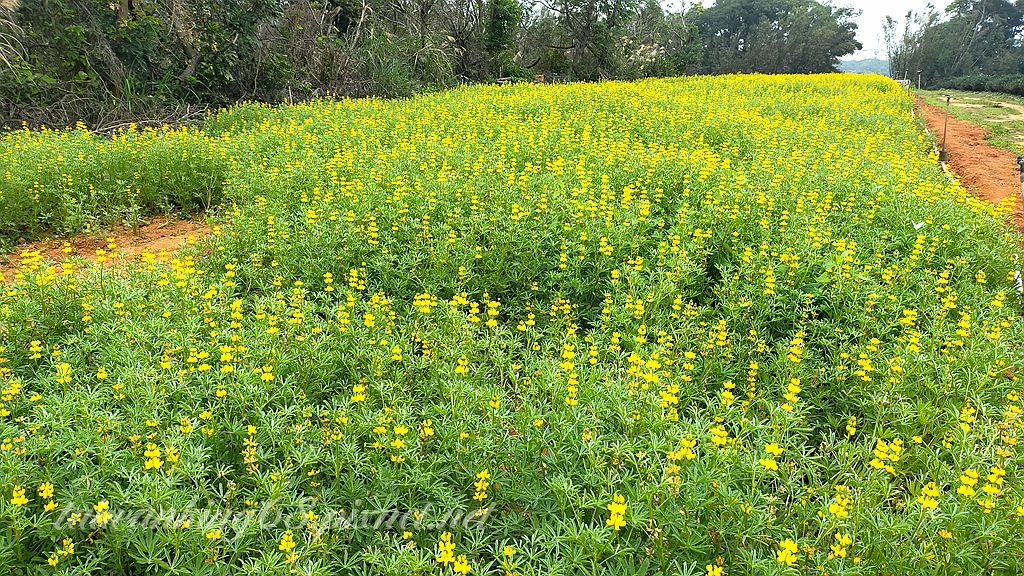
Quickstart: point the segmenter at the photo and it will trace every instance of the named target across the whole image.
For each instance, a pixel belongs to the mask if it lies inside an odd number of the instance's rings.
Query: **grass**
[[[989,133],[987,140],[995,146],[1012,151],[1019,155],[1024,155],[1024,98],[1007,94],[950,90],[918,92],[927,103],[947,109],[945,95],[951,96],[949,111],[953,116],[981,126],[987,129]],[[1015,119],[1007,120],[1008,117],[1020,117]]]
[[[979,201],[941,172],[906,91],[879,76],[740,76],[617,83],[466,88],[399,101],[320,101],[287,107],[238,106],[211,118],[201,131],[131,131],[106,142],[79,130],[8,135],[5,169],[6,230],[101,218],[107,199],[125,206],[208,205],[214,231],[202,244],[178,254],[146,254],[138,265],[108,268],[73,259],[53,264],[25,251],[0,294],[0,568],[13,573],[324,574],[854,574],[1017,573],[1024,569],[1024,458],[1021,453],[1022,302],[1014,284],[1022,251],[1004,211]]]

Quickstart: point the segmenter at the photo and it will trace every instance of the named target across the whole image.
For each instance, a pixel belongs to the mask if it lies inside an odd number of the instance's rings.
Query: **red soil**
[[[46,258],[57,261],[70,256],[79,256],[92,261],[97,261],[97,249],[107,251],[106,265],[134,260],[145,251],[156,254],[163,250],[174,253],[191,237],[198,239],[208,232],[209,227],[201,222],[163,217],[156,217],[138,228],[117,227],[106,231],[102,234],[87,234],[77,235],[67,239],[52,238],[20,244],[8,254],[9,262],[0,262],[0,274],[9,279],[19,262],[21,253],[25,251],[37,251]],[[65,243],[70,244],[71,250],[70,254],[65,252]],[[108,247],[111,239],[117,247],[112,250]],[[112,254],[116,254],[117,258],[111,258]]]
[[[992,145],[986,141],[987,132],[984,128],[948,115],[947,123],[946,145],[948,154],[948,163],[952,171],[957,174],[966,188],[980,198],[996,204],[1011,195],[1016,198],[1014,218],[1017,228],[1024,232],[1024,203],[1021,196],[1020,174],[1014,153]],[[918,107],[929,129],[941,139],[943,134],[943,122],[947,115],[943,109],[927,104],[918,98]]]

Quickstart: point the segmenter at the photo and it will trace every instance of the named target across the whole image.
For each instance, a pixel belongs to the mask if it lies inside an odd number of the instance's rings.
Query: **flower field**
[[[168,209],[208,209],[212,235],[180,253],[145,254],[140,262],[110,267],[74,258],[52,263],[27,250],[0,287],[0,567],[12,574],[518,574],[1012,574],[1024,571],[1024,384],[1024,310],[1016,286],[1021,238],[1003,221],[1008,208],[983,204],[943,173],[906,91],[881,77],[826,75],[692,78],[621,83],[472,87],[405,100],[320,101],[277,108],[246,104],[219,113],[199,129],[129,130],[107,139],[80,130],[15,132],[0,137],[0,239],[75,231]],[[114,243],[98,259],[117,259]]]

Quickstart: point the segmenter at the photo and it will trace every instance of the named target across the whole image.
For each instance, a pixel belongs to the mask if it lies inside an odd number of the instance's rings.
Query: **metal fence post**
[[[946,137],[949,113],[949,107],[951,96],[949,95],[945,95],[947,107],[944,118],[942,144],[939,156],[939,161],[945,163],[948,159],[948,155],[946,147]]]
[[[1021,194],[1024,199],[1024,156],[1018,156],[1016,160],[1019,168],[1020,175],[1021,189]]]

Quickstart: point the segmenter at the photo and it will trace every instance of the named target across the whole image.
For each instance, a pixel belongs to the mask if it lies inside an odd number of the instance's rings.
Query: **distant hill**
[[[840,61],[838,68],[841,72],[860,73],[874,73],[888,76],[889,72],[889,65],[887,60],[872,58],[859,60]]]

